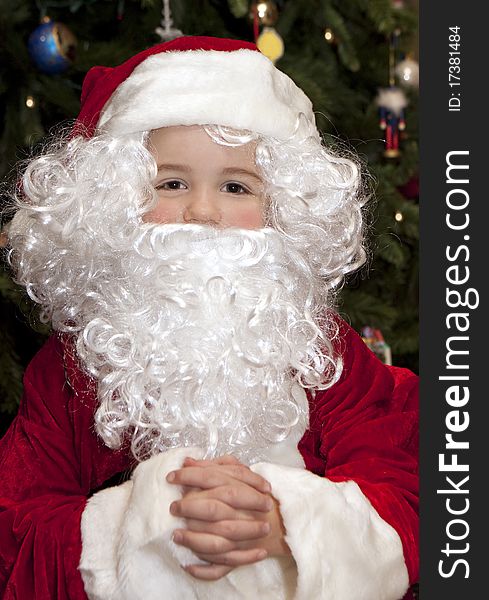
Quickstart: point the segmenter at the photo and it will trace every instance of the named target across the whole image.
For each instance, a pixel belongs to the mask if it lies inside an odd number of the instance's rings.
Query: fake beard
[[[299,437],[307,426],[308,408],[306,396],[299,386],[322,387],[332,378],[336,365],[327,351],[328,344],[311,314],[317,305],[312,275],[302,256],[293,256],[283,235],[274,230],[216,229],[200,225],[144,225],[132,250],[114,253],[111,281],[101,281],[90,295],[84,308],[83,325],[77,340],[77,351],[86,369],[97,379],[100,405],[96,414],[96,430],[109,447],[118,448],[125,437],[130,437],[133,455],[141,459],[173,447],[197,446],[204,449],[208,458],[231,453],[248,464],[264,458],[267,447],[299,432]]]

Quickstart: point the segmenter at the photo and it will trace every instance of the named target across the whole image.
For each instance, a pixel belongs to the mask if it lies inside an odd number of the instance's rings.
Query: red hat
[[[183,36],[144,50],[115,68],[95,67],[89,71],[83,84],[80,113],[75,126],[75,132],[87,136],[103,132],[118,134],[146,131],[166,126],[215,124],[253,131],[285,140],[297,131],[303,136],[318,136],[311,102],[289,77],[279,70],[250,42],[209,37]]]

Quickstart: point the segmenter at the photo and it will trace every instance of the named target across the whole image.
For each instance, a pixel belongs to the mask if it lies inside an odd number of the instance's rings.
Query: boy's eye
[[[177,190],[186,189],[186,185],[181,181],[177,180],[168,180],[157,185],[156,188],[158,190]]]
[[[222,188],[224,192],[234,194],[241,194],[250,193],[248,189],[243,186],[242,184],[235,182],[231,182],[224,184],[223,188]]]

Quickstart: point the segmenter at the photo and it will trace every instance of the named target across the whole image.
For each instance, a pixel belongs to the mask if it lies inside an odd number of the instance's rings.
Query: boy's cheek
[[[143,223],[158,223],[162,224],[169,223],[177,223],[182,222],[181,208],[172,206],[168,203],[157,206],[142,216]]]
[[[252,207],[240,207],[228,212],[223,219],[222,226],[225,227],[238,227],[246,229],[257,229],[264,226],[264,216],[262,206],[254,206]]]

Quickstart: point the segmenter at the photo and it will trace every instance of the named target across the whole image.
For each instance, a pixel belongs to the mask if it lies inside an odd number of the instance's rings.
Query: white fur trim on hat
[[[104,107],[97,126],[97,131],[119,134],[147,131],[167,126],[213,124],[248,130],[285,140],[298,131],[301,137],[318,136],[311,102],[289,77],[277,69],[270,60],[258,52],[244,49],[233,51],[200,50],[164,52],[150,56],[134,69],[131,75],[118,87]]]

